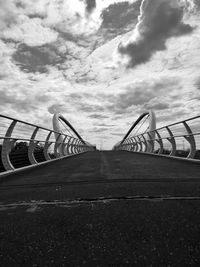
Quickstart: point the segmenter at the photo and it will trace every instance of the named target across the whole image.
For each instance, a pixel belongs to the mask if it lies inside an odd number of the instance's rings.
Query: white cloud
[[[165,51],[158,51],[152,54],[148,61],[128,70],[123,66],[115,64],[113,57],[117,47],[121,40],[129,40],[135,29],[135,19],[137,15],[133,13],[134,19],[128,25],[129,32],[122,28],[119,35],[117,26],[114,30],[114,34],[106,35],[110,29],[107,23],[108,31],[100,31],[99,28],[102,22],[101,11],[111,3],[123,1],[97,1],[96,6],[90,14],[86,14],[84,1],[53,1],[45,0],[31,1],[22,0],[14,1],[8,0],[0,3],[1,34],[4,38],[0,42],[0,80],[1,102],[1,113],[27,120],[34,118],[33,122],[50,127],[52,115],[48,112],[60,111],[81,133],[88,141],[99,144],[101,139],[105,139],[104,147],[109,148],[121,138],[121,134],[126,132],[133,121],[146,109],[154,107],[160,124],[185,117],[198,114],[200,94],[199,90],[200,46],[200,17],[191,9],[187,16],[183,14],[177,25],[190,25],[195,29],[188,35],[182,35],[177,38],[176,34],[165,40]],[[43,73],[39,71],[41,66],[46,68]],[[157,16],[155,8],[150,14]],[[78,20],[75,14],[77,11],[80,15]],[[20,45],[11,41],[20,41]],[[152,33],[148,27],[147,32]],[[114,6],[118,10],[119,6]]]
[[[3,1],[5,0],[0,0],[0,31],[2,31],[6,28],[10,27],[16,23],[17,23],[17,17],[19,13],[18,12],[15,6],[13,1],[11,0]]]
[[[5,38],[6,39],[12,39],[13,41],[20,42],[27,44],[29,46],[39,46],[57,41],[58,33],[51,29],[44,26],[42,20],[39,18],[29,19],[28,17],[24,16],[21,15],[19,19],[18,20],[18,24],[8,28],[2,32],[1,37]]]

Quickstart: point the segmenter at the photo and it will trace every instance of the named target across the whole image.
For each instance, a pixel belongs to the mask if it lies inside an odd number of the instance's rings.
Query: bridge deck
[[[151,156],[134,153],[110,151],[106,152],[91,152],[53,162],[36,168],[7,176],[2,180],[0,188],[0,221],[0,233],[2,242],[0,254],[0,260],[3,266],[53,266],[181,266],[198,266],[200,262],[199,256],[200,248],[199,240],[200,224],[200,214],[199,210],[200,200],[200,181],[199,177],[200,165],[196,163]]]
[[[113,196],[166,196],[170,195],[177,196],[197,196],[199,193],[199,182],[200,164],[196,163],[151,156],[142,154],[125,152],[121,151],[117,152],[111,151],[100,152],[89,152],[73,157],[60,160],[32,169],[6,176],[1,183],[1,188],[0,201],[22,201],[35,199],[44,200],[88,198],[106,197]]]

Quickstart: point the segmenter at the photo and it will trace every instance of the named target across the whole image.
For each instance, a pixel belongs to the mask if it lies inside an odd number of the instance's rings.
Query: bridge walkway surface
[[[0,187],[0,258],[1,266],[200,266],[200,244],[199,240],[200,232],[200,164],[194,162],[121,151],[97,151],[90,152],[44,164],[33,168],[4,176],[1,180]]]

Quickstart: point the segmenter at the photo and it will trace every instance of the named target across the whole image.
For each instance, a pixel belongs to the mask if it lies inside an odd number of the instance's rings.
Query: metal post
[[[159,138],[155,140],[158,142],[158,143],[160,147],[158,153],[158,154],[162,154],[163,152],[163,142],[161,137],[158,131],[157,130],[155,131],[158,137]]]
[[[190,151],[187,157],[188,158],[194,158],[194,157],[196,153],[196,144],[194,136],[192,131],[188,124],[184,121],[183,120],[183,125],[184,125],[188,134],[189,135],[184,136],[184,137],[188,142],[190,146]]]
[[[167,139],[171,144],[172,147],[171,152],[169,155],[170,156],[175,156],[176,152],[176,142],[172,132],[167,125],[166,128],[170,136],[170,137],[167,138]]]
[[[143,141],[142,142],[144,145],[144,152],[147,152],[148,146],[147,140],[146,139],[144,135],[145,134],[140,135],[143,137]]]
[[[32,165],[34,164],[38,164],[38,163],[35,158],[34,155],[34,150],[37,145],[39,142],[34,140],[39,129],[39,127],[36,127],[32,134],[31,139],[29,143],[28,152],[28,156],[29,160]]]
[[[61,147],[60,149],[60,147],[62,143],[60,141],[61,133],[59,134],[57,134],[56,143],[55,141],[54,148],[54,153],[56,157],[57,158],[62,157]],[[58,154],[58,150],[59,148],[59,152]]]
[[[50,160],[51,160],[51,158],[48,153],[48,150],[51,145],[53,142],[49,142],[50,136],[51,138],[52,131],[50,131],[46,139],[44,147],[44,156],[47,161]]]
[[[16,126],[17,122],[17,120],[13,120],[10,125],[5,135],[5,137],[3,141],[1,155],[2,162],[4,167],[7,171],[12,170],[14,170],[14,167],[11,162],[9,156],[9,154],[16,141],[16,139],[11,139],[11,136],[15,126]]]

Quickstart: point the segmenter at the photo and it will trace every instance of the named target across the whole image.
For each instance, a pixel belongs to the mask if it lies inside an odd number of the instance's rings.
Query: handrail
[[[88,151],[95,150],[95,146],[93,146],[84,140],[79,136],[74,137],[61,132],[50,129],[27,122],[10,117],[0,114],[0,121],[4,123],[1,126],[1,130],[5,128],[5,132],[4,136],[0,131],[0,140],[2,144],[0,144],[0,172],[12,170],[14,171],[15,169],[30,165],[38,164],[40,162],[47,161],[51,160],[55,158],[59,158]],[[76,134],[76,130],[70,125],[72,131]],[[31,129],[26,129],[25,125],[31,126]],[[5,120],[9,120],[9,125],[3,121]],[[17,132],[13,132],[18,125]],[[27,133],[30,137],[26,138]],[[55,138],[52,140],[54,134]]]
[[[119,142],[114,146],[113,150],[126,150],[134,152],[146,152],[153,153],[164,154],[167,148],[169,151],[169,156],[177,156],[178,151],[180,152],[180,149],[177,148],[180,147],[179,139],[182,138],[187,142],[189,150],[187,156],[188,160],[194,158],[200,159],[200,148],[197,150],[197,144],[200,144],[200,123],[198,129],[195,129],[195,132],[192,131],[191,126],[188,125],[188,121],[197,123],[196,122],[197,119],[200,119],[200,115],[199,115],[181,121],[164,126],[157,128],[152,129],[148,131],[132,136],[128,138],[123,138],[121,142]],[[180,132],[181,129],[179,129],[177,134],[173,132],[178,130],[176,129],[172,129],[175,125],[180,125],[184,129],[184,133],[182,135]],[[182,150],[182,155],[186,156],[184,149]],[[168,143],[163,144],[163,140],[168,141]],[[158,144],[157,150],[155,147],[155,144]],[[195,128],[197,128],[197,124],[195,124]],[[165,132],[160,131],[165,129]]]
[[[187,119],[174,123],[167,125],[169,127],[173,127],[171,126],[177,125],[184,122],[190,121],[194,119],[200,118],[200,114],[199,116],[197,116]],[[166,128],[166,126],[162,126],[162,127],[154,129],[150,131],[148,131],[149,133],[155,131],[156,130],[160,130]]]
[[[18,121],[16,122],[22,123],[26,125],[32,126],[33,127],[37,127],[43,130],[48,131],[53,131],[53,132],[58,134],[60,133],[54,130],[51,130],[51,129],[40,126],[33,124],[20,120],[17,119],[12,117],[9,117],[5,115],[0,114],[0,117],[8,119],[14,121]],[[66,135],[70,137],[72,136]]]
[[[177,138],[188,136],[191,136],[200,135],[200,132],[196,132],[198,133],[187,134],[179,135],[172,135],[172,137]],[[153,141],[166,139],[169,137],[161,137],[163,138],[158,138],[150,139]],[[134,136],[134,138],[139,137],[143,137],[141,136],[145,133]],[[125,140],[130,141],[128,140],[132,139],[132,136],[131,138]],[[151,131],[147,131],[149,132],[145,132],[148,133],[153,132]],[[156,131],[159,129],[154,130]]]

